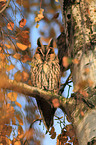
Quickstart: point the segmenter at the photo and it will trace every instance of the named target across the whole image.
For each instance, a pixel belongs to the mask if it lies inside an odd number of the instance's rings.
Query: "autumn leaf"
[[[55,2],[59,2],[59,0],[55,0]]]
[[[17,47],[23,51],[27,49],[28,46],[21,43],[16,43]]]
[[[20,117],[20,115],[16,115],[16,117],[19,123],[19,125],[23,125],[23,121]]]
[[[82,110],[80,113],[83,118],[84,116],[84,112]]]
[[[12,64],[11,65],[7,65],[7,66],[6,70],[9,71],[13,69],[14,69],[15,66]]]
[[[5,44],[5,45],[9,50],[11,46],[9,44]]]
[[[20,34],[23,38],[28,39],[29,37],[29,31],[25,30],[24,32],[23,30]]]
[[[85,97],[88,97],[88,94],[86,90],[79,90],[80,94],[81,94]]]
[[[19,20],[19,25],[22,29],[26,24],[26,19],[23,18],[20,22]]]
[[[6,54],[0,53],[0,59],[4,60],[6,56],[4,55]]]
[[[52,100],[52,105],[53,103],[54,108],[58,108],[60,105],[59,100],[56,98]]]
[[[32,57],[31,59],[28,55],[24,55],[21,60],[24,64],[25,63],[28,61],[31,61]]]
[[[16,120],[14,116],[12,119],[12,125],[16,125]]]
[[[39,26],[38,22],[35,27],[38,28]]]
[[[62,60],[62,63],[65,68],[67,68],[69,66],[70,62],[68,57],[66,56],[64,56]]]
[[[21,145],[21,142],[19,141],[17,141],[13,144],[16,145]]]
[[[13,22],[9,22],[7,25],[7,28],[12,31],[14,27],[14,23]]]
[[[39,14],[35,17],[35,22],[39,22],[39,21],[45,17],[43,15],[44,9],[40,8]],[[37,23],[36,28],[40,27],[39,26],[39,24]]]
[[[22,73],[19,71],[14,74],[14,79],[18,82],[20,82],[22,79]]]
[[[25,136],[27,140],[32,138],[33,133],[34,135],[34,130],[32,128],[26,131],[24,136]]]
[[[56,132],[54,132],[51,136],[52,139],[55,139],[56,135]]]
[[[28,80],[28,85],[32,86],[32,84],[31,80]]]
[[[79,60],[75,59],[72,60],[73,64],[78,64],[79,62]]]
[[[20,139],[23,133],[23,129],[22,126],[19,125],[18,128],[19,139]]]
[[[16,101],[17,99],[17,93],[15,92],[9,92],[7,95],[8,98],[12,101]]]
[[[28,80],[29,76],[29,74],[27,72],[23,71],[22,74],[23,80],[26,81]]]
[[[52,127],[50,132],[51,136],[53,134],[55,130],[54,127]]]
[[[19,60],[21,57],[22,56],[18,53],[15,53],[13,56],[14,58]]]
[[[19,107],[20,107],[21,109],[22,105],[16,101],[15,104]]]

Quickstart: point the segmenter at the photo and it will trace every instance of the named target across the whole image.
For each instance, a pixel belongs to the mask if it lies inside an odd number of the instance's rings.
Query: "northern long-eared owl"
[[[31,77],[32,85],[36,87],[56,93],[58,93],[59,89],[60,79],[60,69],[58,57],[56,55],[54,51],[53,44],[53,39],[50,39],[48,45],[42,45],[40,38],[37,40],[37,44],[38,46],[34,55],[32,59],[31,66]],[[44,99],[42,99],[38,97],[37,102],[38,107],[40,111],[41,115],[43,119],[43,121],[48,131],[53,124],[53,120],[54,114],[56,110],[53,106]]]

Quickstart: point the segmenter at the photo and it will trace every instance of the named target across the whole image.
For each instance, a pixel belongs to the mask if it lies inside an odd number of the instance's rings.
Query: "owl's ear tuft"
[[[41,38],[39,37],[37,41],[38,48],[39,47],[41,47],[42,43],[41,42]]]
[[[48,44],[49,47],[53,47],[53,38],[51,38]]]

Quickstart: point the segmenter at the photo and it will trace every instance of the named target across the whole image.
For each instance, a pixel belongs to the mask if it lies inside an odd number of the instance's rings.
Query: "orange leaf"
[[[19,123],[19,125],[23,125],[23,120],[19,117],[21,116],[17,114],[16,117]]]
[[[84,116],[84,112],[82,110],[80,113],[82,117]]]
[[[28,39],[29,37],[29,31],[22,31],[20,34],[23,38]]]
[[[15,66],[11,64],[12,65],[8,65],[7,67],[7,71],[8,71],[12,70]]]
[[[14,145],[21,145],[21,142],[20,141],[16,141],[15,143],[14,141]]]
[[[88,97],[88,95],[87,91],[83,90],[78,91],[80,92],[80,95],[81,93],[84,97]]]
[[[16,53],[12,56],[16,59],[20,59],[21,57],[22,56],[18,53]]]
[[[20,22],[19,20],[19,25],[22,29],[26,24],[26,19],[23,18]]]
[[[0,52],[0,57],[3,61],[5,58],[5,54],[1,53]]]
[[[9,92],[7,95],[10,100],[12,101],[16,101],[17,99],[17,93],[15,92]]]
[[[22,79],[22,73],[19,71],[14,74],[14,79],[18,82],[20,82]]]
[[[73,64],[78,64],[79,62],[79,60],[75,59],[72,60]]]
[[[32,86],[32,83],[30,79],[28,82],[28,85]]]
[[[69,64],[69,58],[65,56],[64,56],[62,60],[62,63],[65,68],[67,68]]]
[[[9,30],[13,30],[14,26],[14,23],[13,22],[9,22],[7,25],[7,27]]]
[[[26,81],[28,80],[29,76],[29,74],[27,72],[23,71],[22,74],[23,80]]]
[[[27,49],[28,46],[21,43],[16,43],[17,47],[23,51]]]
[[[24,55],[21,60],[24,64],[25,63],[28,61],[31,61],[31,59],[28,55]]]
[[[52,105],[53,103],[54,108],[58,108],[60,105],[59,100],[56,98],[52,100]]]
[[[9,50],[11,46],[7,44],[5,44],[5,45]]]
[[[15,104],[21,108],[23,106],[21,104],[16,101]]]
[[[16,120],[14,116],[12,119],[12,125],[16,125]]]

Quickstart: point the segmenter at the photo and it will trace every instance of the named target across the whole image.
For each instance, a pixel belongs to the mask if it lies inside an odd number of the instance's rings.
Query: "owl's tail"
[[[41,114],[44,124],[47,129],[48,132],[49,130],[49,129],[52,125],[53,127],[53,120],[56,109],[57,108],[52,107],[52,105],[45,100],[41,98],[39,99],[39,98],[35,100],[37,100],[37,104]]]

